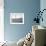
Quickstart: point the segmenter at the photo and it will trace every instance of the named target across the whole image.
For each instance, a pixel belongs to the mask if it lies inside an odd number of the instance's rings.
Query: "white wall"
[[[4,40],[4,1],[2,0],[0,0],[0,42],[3,42]]]

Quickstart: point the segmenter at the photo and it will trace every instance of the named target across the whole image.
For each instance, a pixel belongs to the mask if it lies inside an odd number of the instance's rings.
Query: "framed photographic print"
[[[24,13],[10,13],[10,24],[24,24]]]

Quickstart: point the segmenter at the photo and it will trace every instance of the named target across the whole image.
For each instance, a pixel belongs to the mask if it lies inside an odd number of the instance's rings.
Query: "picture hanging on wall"
[[[24,24],[24,13],[10,13],[10,24]]]

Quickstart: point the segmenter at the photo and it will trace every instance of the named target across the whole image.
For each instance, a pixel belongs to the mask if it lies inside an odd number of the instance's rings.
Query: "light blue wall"
[[[44,22],[40,21],[40,25],[45,26],[46,28],[46,11],[44,11],[42,17],[43,17],[43,21]],[[43,11],[41,10],[46,9],[46,0],[41,0],[40,3],[40,10]]]
[[[40,0],[4,0],[4,28],[5,34],[4,32],[5,38],[5,40],[12,41],[16,41],[23,37],[31,30],[32,26],[32,21],[34,18],[35,16],[36,18],[36,13],[35,12],[39,11],[40,7]],[[18,25],[14,24],[16,25],[11,25],[10,22],[10,14],[11,12],[20,13],[24,13],[24,24],[19,25],[18,23]]]

